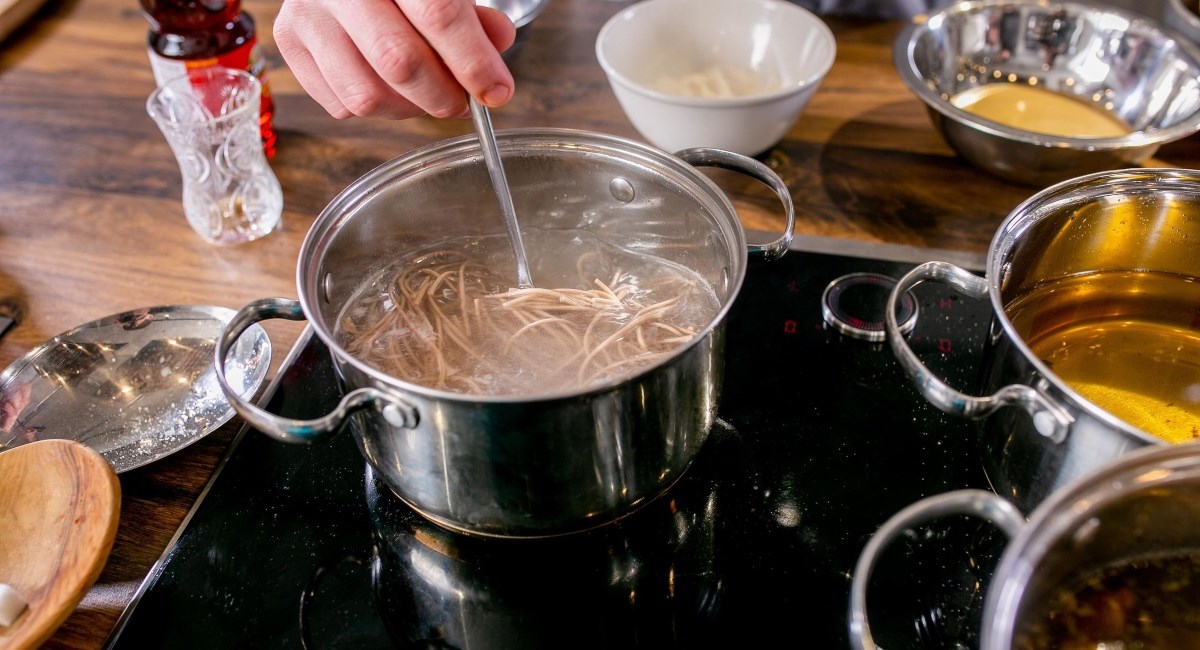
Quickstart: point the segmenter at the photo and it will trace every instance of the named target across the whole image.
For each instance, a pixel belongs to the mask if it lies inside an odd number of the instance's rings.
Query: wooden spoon
[[[101,573],[116,535],[120,504],[120,485],[115,471],[101,455],[80,442],[64,439],[48,439],[19,446],[0,453],[0,582],[14,589],[29,606],[9,626],[0,626],[0,649],[17,650],[39,646],[63,623]]]

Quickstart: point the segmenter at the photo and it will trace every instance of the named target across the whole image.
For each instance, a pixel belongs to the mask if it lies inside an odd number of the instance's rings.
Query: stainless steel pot
[[[861,553],[852,579],[849,622],[852,646],[859,650],[877,648],[868,623],[866,592],[874,566],[888,544],[907,529],[943,516],[971,515],[990,520],[1010,538],[987,588],[979,646],[980,650],[1010,650],[1021,645],[1016,641],[1043,617],[1054,591],[1096,574],[1099,570],[1141,560],[1200,552],[1200,445],[1191,444],[1161,448],[1144,448],[1080,478],[1039,505],[1027,521],[1006,499],[982,490],[963,490],[927,497],[894,514],[875,534]]]
[[[1097,271],[1162,271],[1200,279],[1200,171],[1180,169],[1138,169],[1095,173],[1049,187],[1017,206],[1000,227],[992,240],[984,278],[945,262],[926,262],[902,277],[889,296],[886,318],[888,339],[894,353],[926,399],[947,413],[980,420],[983,465],[994,490],[1014,501],[1023,512],[1029,512],[1053,490],[1135,448],[1166,443],[1121,420],[1081,396],[1033,353],[1005,310],[1013,299],[1040,285]],[[925,280],[945,283],[973,298],[989,298],[994,313],[983,361],[982,396],[967,395],[941,381],[918,359],[901,334],[895,316],[898,300],[909,290]],[[1181,335],[1196,336],[1200,320],[1187,324],[1192,315],[1181,313]]]
[[[748,254],[774,258],[788,250],[795,216],[788,188],[771,169],[749,158],[716,150],[695,148],[672,155],[626,139],[574,130],[529,129],[498,132],[497,138],[523,230],[584,229],[618,246],[661,257],[689,268],[711,285],[721,305],[714,320],[672,356],[631,378],[587,390],[515,397],[477,397],[445,392],[406,382],[378,371],[348,354],[336,340],[333,329],[344,304],[373,271],[409,253],[449,238],[503,234],[505,230],[475,136],[439,142],[383,164],[348,187],[318,216],[304,241],[298,263],[299,300],[265,299],[245,306],[228,325],[217,349],[217,366],[245,327],[268,318],[305,319],[328,347],[346,394],[336,410],[322,418],[304,421],[281,419],[225,390],[240,415],[260,431],[285,442],[311,442],[332,433],[349,420],[364,458],[400,498],[442,526],[482,535],[529,538],[567,533],[607,523],[662,493],[680,476],[707,437],[720,393],[723,369],[725,315],[743,283]],[[715,184],[694,166],[719,166],[745,173],[769,185],[782,201],[787,219],[784,235],[765,245],[748,245],[735,209]],[[529,250],[531,261],[550,253]]]

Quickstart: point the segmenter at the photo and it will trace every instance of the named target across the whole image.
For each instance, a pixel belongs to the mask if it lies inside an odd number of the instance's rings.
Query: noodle
[[[664,359],[696,336],[698,326],[695,305],[681,310],[686,295],[703,294],[698,281],[680,273],[646,273],[647,278],[615,270],[607,281],[585,275],[588,254],[582,255],[575,266],[584,288],[548,288],[501,289],[504,285],[487,267],[452,250],[429,253],[381,275],[380,282],[350,301],[338,321],[338,339],[350,354],[401,380],[447,391],[476,394],[532,393],[584,388],[632,373]]]

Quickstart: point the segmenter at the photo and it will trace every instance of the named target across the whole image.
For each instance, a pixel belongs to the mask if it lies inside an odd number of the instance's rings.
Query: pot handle
[[[1037,431],[1057,443],[1064,441],[1073,419],[1063,408],[1030,385],[1012,384],[1002,387],[991,396],[977,397],[957,391],[931,373],[907,344],[896,319],[896,312],[900,297],[925,280],[943,282],[969,297],[981,299],[988,295],[988,283],[986,279],[950,263],[937,261],[931,261],[918,265],[902,277],[893,288],[888,298],[885,313],[887,338],[896,357],[926,399],[944,412],[972,419],[983,418],[1005,405],[1019,406],[1029,414]]]
[[[280,441],[291,443],[311,443],[338,431],[347,418],[356,411],[367,408],[375,409],[393,426],[411,428],[417,426],[418,414],[414,407],[377,389],[368,387],[356,389],[344,395],[336,408],[330,413],[320,418],[309,420],[284,418],[273,414],[243,399],[228,382],[224,369],[226,358],[241,334],[252,325],[264,320],[276,318],[298,321],[306,319],[298,301],[281,298],[265,298],[250,303],[237,312],[223,330],[215,350],[215,372],[222,390],[236,411],[250,424],[260,431]]]
[[[938,518],[953,515],[971,515],[987,520],[1003,531],[1011,541],[1025,525],[1025,518],[1013,504],[991,492],[975,489],[965,489],[927,497],[908,506],[891,517],[872,536],[859,558],[852,576],[849,621],[850,639],[855,650],[877,650],[867,621],[866,592],[871,574],[879,556],[889,543],[905,530]]]
[[[770,242],[763,244],[748,244],[748,252],[753,255],[761,255],[762,259],[769,261],[779,258],[787,252],[793,239],[795,220],[794,202],[787,186],[779,176],[766,165],[752,158],[724,150],[700,147],[681,150],[674,155],[694,166],[708,166],[721,168],[746,174],[764,183],[776,193],[784,206],[785,216],[785,228],[781,236]]]

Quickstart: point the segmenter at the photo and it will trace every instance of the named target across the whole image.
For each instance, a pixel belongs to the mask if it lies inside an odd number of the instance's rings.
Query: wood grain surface
[[[47,0],[0,0],[0,42],[20,26],[44,4]]]
[[[71,440],[43,440],[20,446],[0,455],[0,582],[12,587],[28,606],[9,627],[0,626],[0,647],[13,650],[37,647],[45,641],[70,614],[99,575],[107,559],[117,531],[121,494],[117,475],[105,459],[85,445]]]
[[[296,297],[296,260],[305,234],[322,208],[351,182],[380,163],[424,145],[472,132],[469,120],[334,120],[303,92],[277,52],[269,31],[279,0],[249,0],[242,5],[256,18],[275,102],[279,144],[272,165],[284,188],[285,207],[282,228],[261,241],[231,249],[207,245],[188,228],[181,211],[179,170],[165,141],[144,110],[154,82],[145,51],[146,23],[135,0],[52,0],[0,45],[0,312],[19,314],[19,323],[0,340],[0,363],[7,365],[50,336],[99,317],[138,307],[175,303],[214,304],[237,309],[262,296]],[[1037,189],[999,181],[963,163],[933,130],[923,105],[908,92],[892,66],[892,45],[902,23],[828,18],[838,43],[835,63],[801,118],[783,141],[761,158],[784,178],[797,204],[797,234],[983,253],[1004,216]],[[98,648],[184,518],[240,425],[235,420],[204,440],[169,458],[121,475],[122,515],[112,554],[100,578],[46,648]],[[511,104],[490,112],[496,128],[533,127],[579,128],[642,140],[621,111],[594,57],[594,39],[603,22],[629,3],[623,0],[551,0],[510,60],[518,88]],[[706,170],[729,195],[747,228],[770,231],[780,229],[783,217],[772,192],[758,183],[722,170]],[[1200,166],[1196,137],[1163,147],[1151,166]],[[300,322],[266,322],[275,350],[272,375],[303,329]]]

